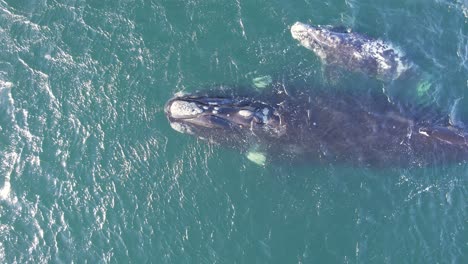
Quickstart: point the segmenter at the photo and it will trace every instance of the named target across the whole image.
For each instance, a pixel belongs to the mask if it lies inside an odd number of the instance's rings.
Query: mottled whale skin
[[[303,46],[312,51],[327,65],[336,65],[351,71],[360,72],[372,77],[385,81],[390,81],[398,78],[412,66],[412,65],[399,50],[390,44],[381,40],[372,38],[356,33],[350,32],[336,31],[328,27],[316,26],[305,24],[297,21],[291,28],[291,35],[295,39]]]
[[[468,157],[467,133],[461,129],[448,125],[441,119],[435,119],[429,114],[417,118],[403,112],[385,100],[368,99],[358,98],[344,94],[308,93],[303,92],[293,93],[273,93],[254,98],[249,96],[205,94],[176,96],[168,101],[165,107],[165,112],[172,127],[179,132],[191,134],[199,138],[247,151],[257,145],[271,158],[298,160],[314,163],[326,163],[349,164],[353,166],[376,167],[416,167],[465,161]]]

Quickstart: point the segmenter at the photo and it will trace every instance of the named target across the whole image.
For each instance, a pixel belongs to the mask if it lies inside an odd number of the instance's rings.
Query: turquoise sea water
[[[324,77],[320,61],[309,51],[299,46],[290,36],[289,28],[296,21],[318,24],[343,25],[359,32],[395,43],[431,78],[432,85],[427,100],[462,124],[468,124],[468,4],[466,0],[367,0],[295,1],[239,0],[225,1],[203,0],[68,0],[0,0],[0,263],[383,263],[468,263],[468,164],[411,169],[393,168],[381,170],[328,165],[323,167],[285,164],[269,164],[263,169],[239,153],[180,134],[171,129],[163,113],[164,104],[176,91],[188,92],[223,85],[233,87],[251,87],[253,78],[269,74],[275,82],[307,89],[349,89],[366,92],[386,88],[384,83],[358,75],[341,72],[334,81]]]

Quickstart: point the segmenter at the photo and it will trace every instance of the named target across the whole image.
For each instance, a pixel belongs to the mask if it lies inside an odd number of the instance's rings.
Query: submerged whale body
[[[348,70],[356,72],[361,72],[385,81],[390,81],[398,78],[412,66],[401,53],[401,52],[390,44],[381,40],[375,39],[356,33],[343,31],[339,31],[325,27],[313,26],[299,22],[296,22],[291,28],[291,33],[293,38],[299,41],[301,45],[315,53],[325,64],[340,66]]]
[[[468,158],[467,134],[460,129],[446,125],[442,121],[419,118],[406,114],[385,100],[364,100],[343,94],[328,94],[320,93],[310,94],[302,92],[295,95],[288,95],[284,93],[275,93],[254,98],[235,95],[189,95],[177,96],[169,100],[165,107],[165,112],[172,127],[179,132],[190,134],[209,141],[235,147],[245,152],[257,145],[271,158],[299,159],[317,163],[340,163],[361,166],[391,167],[396,166],[424,166],[449,162],[463,161]]]

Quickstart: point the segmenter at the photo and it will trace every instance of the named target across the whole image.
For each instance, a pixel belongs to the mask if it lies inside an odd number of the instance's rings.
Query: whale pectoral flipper
[[[262,75],[264,76],[259,76],[252,79],[252,82],[255,88],[261,89],[265,88],[271,84],[272,82],[272,77],[269,75]]]
[[[261,166],[265,166],[266,164],[266,157],[265,153],[252,150],[252,151],[247,152],[246,156],[248,160],[249,160],[254,163]]]

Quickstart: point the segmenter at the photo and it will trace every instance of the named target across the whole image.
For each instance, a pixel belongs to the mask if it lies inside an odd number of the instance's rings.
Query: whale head
[[[292,37],[298,41],[301,45],[317,54],[322,60],[326,60],[329,55],[339,48],[343,41],[343,37],[346,37],[347,33],[345,32],[338,32],[318,26],[317,27],[299,22],[296,22],[291,28],[291,33]]]
[[[249,137],[261,136],[265,137],[278,137],[284,132],[284,128],[280,124],[280,116],[275,107],[263,102],[247,98],[208,96],[185,95],[183,96],[177,96],[169,100],[165,107],[165,112],[172,128],[177,131],[182,133],[191,134],[199,138],[220,143],[234,141],[244,141]]]

